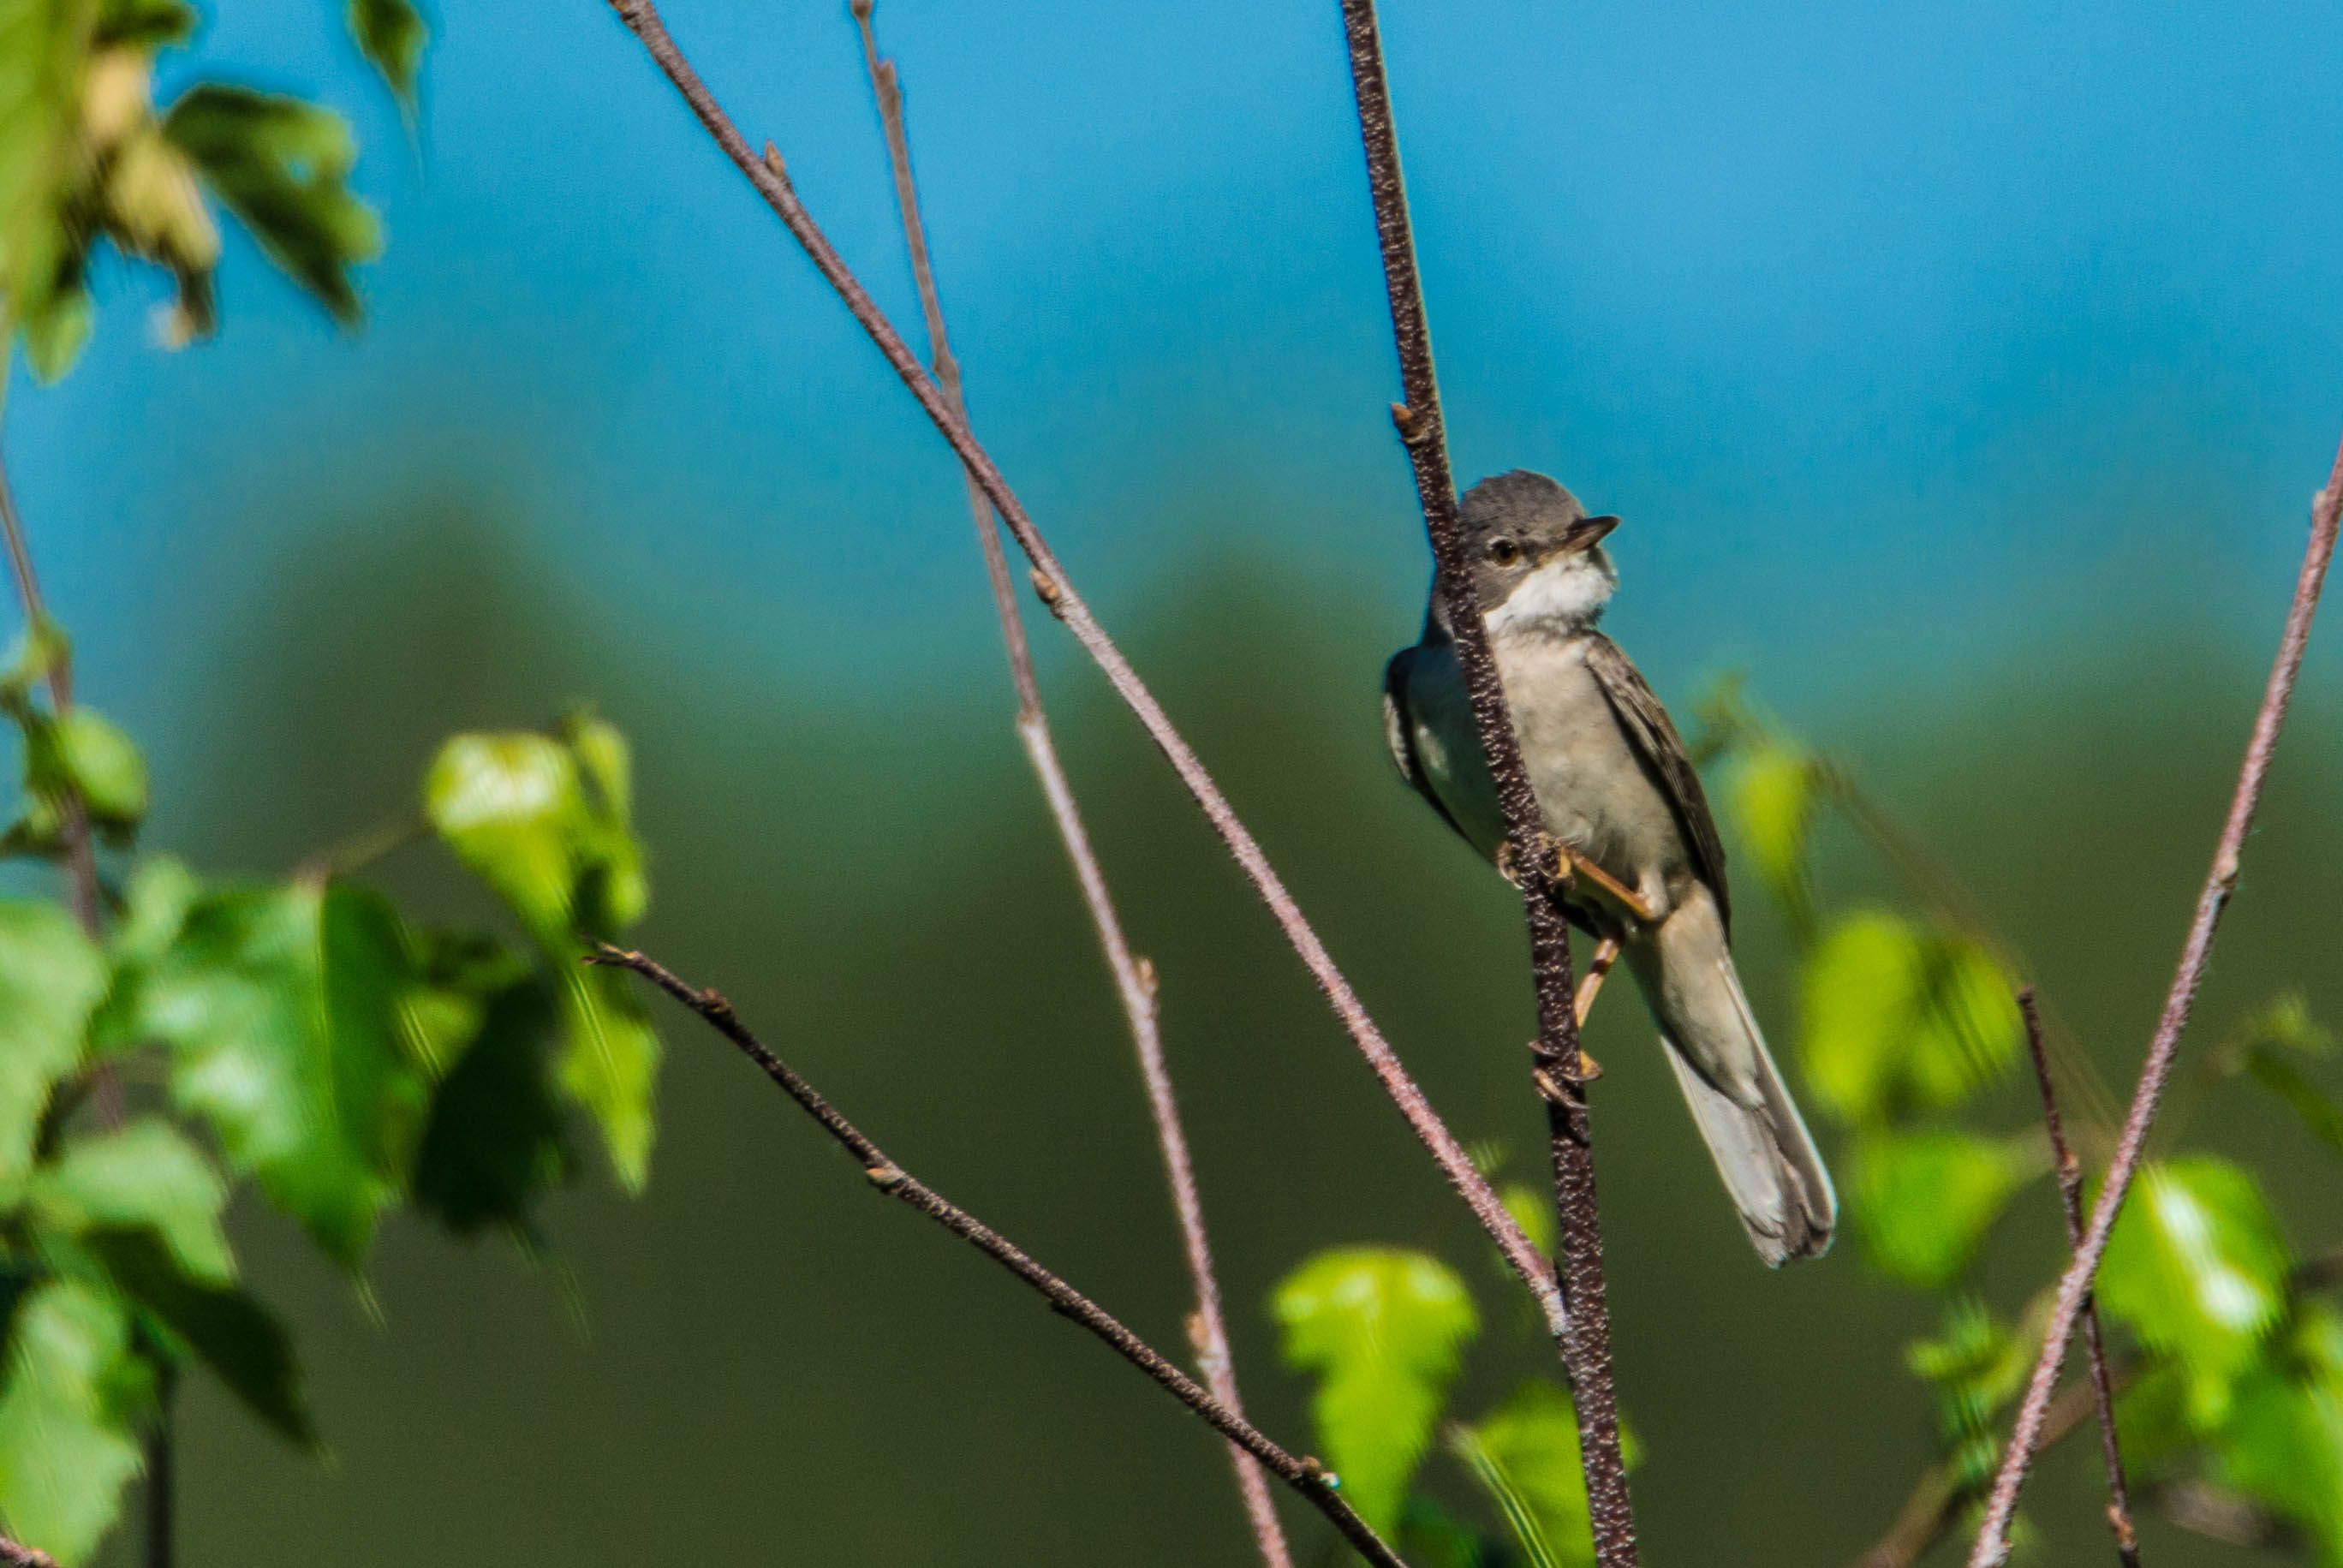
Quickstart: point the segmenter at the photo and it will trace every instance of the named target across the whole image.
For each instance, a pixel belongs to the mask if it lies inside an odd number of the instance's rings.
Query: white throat
[[[1484,614],[1484,622],[1491,634],[1538,634],[1570,637],[1593,628],[1617,588],[1616,578],[1595,551],[1566,555],[1541,566],[1523,578],[1502,604]]]

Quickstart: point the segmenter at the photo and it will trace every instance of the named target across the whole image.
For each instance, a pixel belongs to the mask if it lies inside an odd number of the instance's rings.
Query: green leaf
[[[2172,1356],[2188,1374],[2191,1408],[2198,1425],[2212,1425],[2227,1409],[2232,1382],[2253,1363],[2286,1309],[2289,1251],[2255,1177],[2234,1164],[2207,1155],[2147,1164],[2117,1220],[2097,1283],[2097,1298],[2104,1313],[2126,1322],[2149,1348]]]
[[[1554,1383],[1534,1379],[1520,1387],[1475,1427],[1459,1427],[1453,1436],[1458,1453],[1486,1492],[1534,1563],[1591,1563],[1594,1554],[1576,1417],[1570,1393]],[[1631,1470],[1641,1459],[1635,1442],[1623,1432],[1623,1459]]]
[[[2009,980],[1982,946],[1954,930],[1913,922],[1884,910],[1865,909],[1844,919],[1829,931],[1805,967],[1802,1052],[1805,1071],[1825,1105],[1845,1121],[1864,1124],[1893,1120],[1916,1111],[1954,1107],[2012,1060],[2022,1043],[2022,1026]]]
[[[1774,741],[1763,741],[1741,752],[1727,782],[1727,798],[1744,845],[1756,869],[1802,931],[1812,927],[1812,898],[1807,871],[1807,841],[1816,809],[1819,770],[1814,759],[1801,749]]]
[[[38,1170],[28,1188],[35,1211],[43,1222],[74,1235],[102,1229],[150,1229],[180,1271],[195,1280],[219,1286],[234,1279],[236,1269],[220,1219],[227,1196],[225,1182],[202,1152],[172,1125],[159,1120],[143,1119],[112,1131],[68,1141],[55,1161]]]
[[[128,736],[94,709],[77,706],[60,716],[42,720],[27,729],[27,782],[31,789],[54,795],[68,792],[82,800],[93,826],[119,833],[136,829],[148,809],[148,781],[143,756]]]
[[[548,1043],[558,1029],[557,1003],[541,984],[521,984],[508,989],[490,1001],[473,1036],[434,1096],[412,1177],[412,1202],[461,1235],[496,1225],[529,1236],[536,1200],[565,1180],[572,1164],[561,1111],[548,1075]]]
[[[1554,1253],[1557,1241],[1557,1220],[1553,1192],[1523,1182],[1508,1182],[1500,1189],[1500,1199],[1506,1210],[1535,1245],[1550,1257]]]
[[[640,856],[620,812],[628,797],[623,743],[586,723],[582,745],[529,733],[461,735],[448,740],[426,777],[425,812],[440,837],[514,911],[535,937],[558,982],[566,1040],[558,1075],[562,1086],[595,1117],[622,1183],[636,1191],[646,1181],[653,1132],[652,1109],[659,1042],[632,990],[613,971],[579,967],[578,931],[610,935],[643,904]]]
[[[1361,1247],[1323,1251],[1308,1260],[1278,1286],[1272,1305],[1282,1330],[1283,1355],[1291,1366],[1318,1375],[1312,1414],[1325,1462],[1340,1477],[1344,1497],[1369,1524],[1383,1533],[1393,1529],[1458,1368],[1461,1351],[1478,1332],[1477,1314],[1462,1282],[1445,1264],[1425,1254],[1393,1249]]]
[[[85,242],[69,220],[68,206],[87,172],[80,135],[83,86],[95,13],[88,0],[15,0],[0,9],[0,289],[10,321],[23,334],[35,373],[52,381],[66,370],[87,334],[90,307],[80,284]]]
[[[118,1513],[122,1492],[141,1463],[133,1424],[151,1397],[151,1378],[129,1350],[127,1320],[120,1304],[90,1284],[57,1280],[36,1288],[19,1306],[10,1328],[5,1386],[0,1389],[0,1522],[13,1536],[72,1565],[86,1559]]]
[[[98,952],[64,910],[42,902],[0,900],[0,1184],[12,1184],[25,1177],[52,1087],[81,1060],[89,1018],[104,992],[106,974]]]
[[[409,0],[349,0],[348,26],[366,58],[374,65],[406,110],[413,110],[419,71],[429,32],[421,14]]]
[[[189,90],[173,105],[162,122],[165,137],[184,152],[219,200],[245,224],[270,259],[345,325],[357,322],[362,307],[349,276],[350,268],[379,255],[382,236],[374,213],[350,193],[346,182],[357,153],[348,127],[337,116],[307,102],[219,84],[205,84]]]
[[[172,1047],[171,1091],[176,1104],[210,1121],[232,1165],[256,1173],[266,1194],[305,1225],[331,1256],[355,1269],[367,1252],[377,1214],[398,1192],[421,1120],[424,1090],[407,1043],[404,1008],[417,979],[396,917],[378,897],[359,890],[300,883],[280,889],[229,891],[207,896],[193,909],[177,940],[145,976],[140,990],[140,1024]]]
[[[1999,1455],[1999,1412],[2016,1396],[2031,1367],[2035,1347],[2006,1329],[1983,1304],[1970,1298],[1949,1302],[1938,1334],[1914,1342],[1906,1352],[1908,1370],[1936,1389],[1938,1432],[1965,1489],[1982,1485],[1991,1478]]]
[[[194,1276],[154,1230],[108,1230],[86,1235],[81,1241],[121,1293],[146,1314],[149,1332],[176,1357],[192,1357],[209,1368],[249,1411],[289,1440],[307,1448],[317,1441],[307,1404],[301,1372],[282,1324],[251,1295],[229,1283]]]
[[[1940,1290],[1952,1284],[1968,1267],[2013,1194],[2041,1168],[2034,1150],[2025,1145],[1946,1130],[1869,1135],[1858,1147],[1852,1184],[1853,1215],[1871,1261],[1890,1277],[1917,1290]]]
[[[2217,1472],[2224,1483],[2282,1513],[2301,1527],[2318,1549],[2319,1560],[2328,1564],[2343,1563],[2343,1319],[2323,1304],[2308,1307],[2286,1355],[2265,1362],[2241,1382],[2216,1446]]]
[[[1409,1500],[1394,1544],[1402,1556],[1417,1568],[1503,1568],[1501,1556],[1474,1529],[1447,1513],[1437,1503],[1417,1496]]]
[[[166,45],[184,45],[191,41],[198,22],[195,11],[181,0],[101,0],[96,33],[98,43],[136,45],[150,50]]]

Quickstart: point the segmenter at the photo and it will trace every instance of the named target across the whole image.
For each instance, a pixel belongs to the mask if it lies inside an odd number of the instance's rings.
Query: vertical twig
[[[2114,1392],[2094,1298],[2085,1296],[2081,1319],[2109,1494],[2107,1514],[2122,1568],[2140,1568],[2140,1558],[2115,1415]],[[2079,1246],[2084,1237],[2083,1169],[2066,1140],[2056,1099],[2035,988],[2026,985],[2017,992],[2028,1048],[2043,1101],[2046,1122],[2070,1246]]]
[[[715,142],[768,203],[960,458],[1031,561],[1036,590],[1093,661],[1168,761],[1275,920],[1391,1101],[1537,1302],[1552,1333],[1564,1335],[1570,1319],[1551,1266],[1503,1205],[1393,1050],[1216,782],[1085,602],[990,455],[950,408],[934,381],[839,256],[780,170],[778,157],[759,160],[679,49],[651,0],[608,0]]]
[[[1502,684],[1466,565],[1386,74],[1373,0],[1341,0],[1350,62],[1404,397],[1391,412],[1410,460],[1480,739],[1490,764],[1515,867],[1534,868],[1522,878],[1539,1024],[1534,1076],[1546,1107],[1561,1242],[1562,1287],[1571,1322],[1564,1347],[1573,1379],[1595,1553],[1600,1568],[1631,1568],[1638,1557],[1615,1411],[1599,1212],[1575,1011],[1568,929],[1547,866],[1539,807],[1517,746]]]
[[[1406,1568],[1400,1559],[1339,1495],[1339,1481],[1314,1460],[1296,1457],[1272,1441],[1099,1305],[985,1224],[910,1175],[741,1023],[729,1002],[717,990],[695,989],[643,953],[601,945],[583,961],[631,970],[654,983],[729,1040],[859,1161],[873,1187],[930,1218],[979,1249],[1043,1296],[1056,1312],[1087,1329],[1316,1507],[1367,1561],[1391,1568]]]
[[[963,467],[962,480],[1002,634],[1017,706],[1016,727],[1079,884],[1130,1029],[1174,1205],[1196,1302],[1190,1327],[1201,1371],[1215,1399],[1239,1415],[1243,1410],[1191,1152],[1164,1053],[1160,1029],[1160,1001],[1153,967],[1133,954],[1054,743],[1004,550],[984,493]],[[954,417],[970,424],[960,369],[950,347],[920,211],[898,70],[879,50],[870,0],[850,0],[886,146],[907,249],[924,318],[934,377]],[[1265,1475],[1258,1462],[1233,1442],[1228,1445],[1242,1500],[1265,1568],[1292,1568],[1292,1557]]]
[[[2060,1282],[2045,1341],[1993,1485],[1982,1524],[1969,1559],[1970,1568],[1998,1568],[2009,1556],[2008,1527],[2042,1432],[2052,1390],[2120,1209],[2137,1168],[2223,914],[2239,879],[2242,852],[2278,741],[2337,538],[2338,513],[2343,513],[2343,446],[2339,447],[2326,486],[2314,499],[2310,535],[2287,619],[2213,859],[2099,1199]]]
[[[146,1568],[171,1568],[174,1557],[171,1402],[166,1381],[154,1422],[142,1443],[146,1509],[145,1541]],[[77,791],[64,789],[59,811],[66,859],[68,900],[77,922],[93,943],[104,940],[103,900],[87,809]],[[5,467],[5,456],[0,456],[0,533],[30,638],[53,631]],[[61,719],[72,710],[74,697],[69,648],[60,639],[49,651],[45,679],[54,715]],[[101,1063],[90,1070],[89,1082],[98,1118],[107,1127],[118,1127],[126,1117],[120,1086],[110,1066]]]

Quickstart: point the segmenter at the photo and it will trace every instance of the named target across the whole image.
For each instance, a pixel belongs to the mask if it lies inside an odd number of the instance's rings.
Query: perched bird
[[[1822,1253],[1832,1239],[1836,1204],[1832,1182],[1740,988],[1729,945],[1730,911],[1722,845],[1701,784],[1669,716],[1625,654],[1595,628],[1619,581],[1603,541],[1620,521],[1589,515],[1569,491],[1545,476],[1517,470],[1482,481],[1461,500],[1465,556],[1543,822],[1569,876],[1563,893],[1570,920],[1602,940],[1590,984],[1622,952],[1643,993],[1694,1120],[1755,1246],[1769,1265]],[[1503,820],[1455,652],[1450,612],[1435,585],[1420,642],[1392,658],[1383,677],[1387,741],[1403,775],[1462,837],[1511,875]]]

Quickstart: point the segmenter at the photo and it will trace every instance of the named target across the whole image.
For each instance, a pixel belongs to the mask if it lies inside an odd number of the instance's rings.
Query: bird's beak
[[[1613,514],[1579,518],[1566,527],[1554,553],[1558,557],[1580,553],[1592,548],[1608,536],[1619,524],[1622,518]]]

